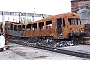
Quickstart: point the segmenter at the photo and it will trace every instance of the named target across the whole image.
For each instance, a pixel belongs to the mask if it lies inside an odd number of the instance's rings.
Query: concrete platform
[[[90,45],[76,45],[74,46],[69,46],[60,48],[58,49],[62,49],[71,51],[83,53],[90,54]]]

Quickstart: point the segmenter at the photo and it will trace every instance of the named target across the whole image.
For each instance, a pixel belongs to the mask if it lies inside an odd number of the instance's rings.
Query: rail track
[[[81,52],[69,51],[71,50],[58,49],[61,47],[54,47],[41,45],[40,43],[31,43],[27,40],[10,40],[9,42],[18,44],[26,46],[31,47],[42,49],[51,51],[64,54],[75,56],[83,58],[90,58],[90,54],[85,53]]]

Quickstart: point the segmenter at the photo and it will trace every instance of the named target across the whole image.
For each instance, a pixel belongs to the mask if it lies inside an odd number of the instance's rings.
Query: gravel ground
[[[21,45],[9,43],[10,47],[11,46],[8,50],[1,52],[0,53],[0,60],[90,60],[90,59],[77,57],[63,54],[49,51],[35,48],[23,46]]]

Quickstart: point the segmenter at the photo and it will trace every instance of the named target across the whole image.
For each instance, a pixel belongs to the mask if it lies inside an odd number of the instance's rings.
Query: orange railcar
[[[73,34],[77,36],[81,36],[79,35],[83,33],[83,31],[82,27],[83,29],[79,15],[75,13],[64,13],[66,14],[61,14],[49,17],[36,21],[31,23],[27,24],[28,28],[30,28],[30,32],[29,30],[30,33],[26,32],[26,36],[33,37],[44,37],[51,36],[55,38],[56,39],[70,39],[68,38],[72,37]]]

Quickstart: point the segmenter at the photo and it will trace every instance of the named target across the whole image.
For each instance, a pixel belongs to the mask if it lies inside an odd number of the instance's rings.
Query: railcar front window
[[[75,21],[76,19],[76,24],[78,25],[82,24],[81,23],[80,19],[76,18]]]
[[[69,24],[71,25],[75,25],[75,19],[73,18],[68,18]]]
[[[81,23],[80,19],[78,18],[68,18],[69,24],[72,25],[80,25]]]

